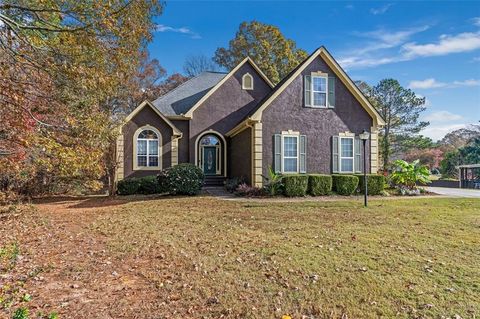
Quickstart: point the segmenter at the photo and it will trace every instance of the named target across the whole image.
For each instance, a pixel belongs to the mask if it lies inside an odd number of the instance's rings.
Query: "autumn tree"
[[[219,69],[218,65],[211,59],[203,55],[189,55],[185,60],[183,68],[184,73],[189,77],[194,77],[203,72],[208,71],[218,71]]]
[[[381,128],[380,135],[380,152],[385,172],[388,168],[390,159],[396,141],[407,140],[417,134],[430,123],[418,120],[420,115],[425,109],[425,98],[417,96],[412,90],[403,88],[397,80],[391,79],[384,79],[374,86],[370,88],[366,84],[357,83],[369,100],[385,121],[385,125]]]
[[[448,133],[439,141],[439,144],[449,150],[457,149],[463,147],[476,137],[480,137],[480,124],[473,124],[464,128],[458,129]]]
[[[0,176],[8,178],[1,183],[5,189],[12,180],[18,182],[18,176],[30,176],[26,184],[34,184],[34,178],[48,178],[70,185],[74,181],[80,185],[94,188],[99,180],[105,173],[105,154],[114,140],[118,124],[112,114],[120,109],[127,109],[128,105],[122,98],[127,95],[122,90],[125,84],[135,75],[154,26],[153,17],[161,13],[161,4],[155,0],[78,1],[74,0],[8,0],[0,2],[0,137]]]
[[[292,40],[286,38],[276,26],[266,24],[256,21],[241,23],[234,39],[229,42],[228,48],[218,48],[215,53],[214,60],[217,64],[224,67],[229,70],[233,68],[247,56],[251,58],[274,84],[276,84],[308,56],[307,52],[296,47],[296,43]]]

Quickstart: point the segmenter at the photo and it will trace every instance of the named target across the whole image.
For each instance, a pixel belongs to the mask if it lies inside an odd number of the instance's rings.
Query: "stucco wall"
[[[304,108],[304,97],[303,76],[314,72],[321,71],[330,74],[335,74],[322,59],[318,57],[265,109],[262,116],[263,130],[263,173],[266,174],[268,166],[273,166],[273,135],[288,130],[298,131],[307,136],[307,173],[321,173],[330,174],[332,170],[332,136],[342,132],[348,131],[358,134],[365,130],[370,131],[373,120],[340,80],[336,77],[335,86],[336,105],[334,109]],[[367,142],[367,160],[369,160],[369,146]]]
[[[252,140],[251,127],[232,137],[229,141],[229,166],[228,164],[229,169],[228,176],[233,177],[245,177],[248,184],[252,183],[251,182],[251,165],[252,159],[251,154]]]
[[[190,150],[189,154],[190,158],[190,162],[194,163],[195,159],[195,142],[198,136],[204,132],[211,129],[216,131],[223,135],[236,126],[256,105],[271,89],[267,83],[260,77],[255,70],[249,63],[246,63],[232,76],[214,93],[201,105],[193,112],[193,118],[190,122],[189,136],[190,144]],[[243,90],[241,85],[242,81],[242,76],[248,72],[253,76],[254,82],[254,90]]]
[[[171,127],[166,123],[149,107],[145,106],[141,111],[132,118],[129,122],[125,124],[122,130],[124,139],[124,174],[125,178],[132,177],[138,177],[158,174],[159,170],[143,170],[133,171],[133,161],[134,157],[133,150],[133,136],[136,130],[141,127],[147,125],[153,126],[159,130],[162,136],[162,168],[170,167],[171,161],[171,138],[173,131]]]

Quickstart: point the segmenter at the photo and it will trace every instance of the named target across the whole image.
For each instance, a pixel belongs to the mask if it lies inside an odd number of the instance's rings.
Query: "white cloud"
[[[480,80],[473,79],[469,79],[460,81],[457,80],[450,83],[440,82],[433,78],[429,78],[424,80],[414,80],[409,83],[408,87],[412,89],[422,89],[445,88],[452,88],[463,87],[480,86]]]
[[[432,113],[431,113],[425,116],[424,119],[430,122],[437,123],[439,122],[442,123],[447,122],[458,121],[463,119],[463,117],[457,114],[454,114],[448,111],[440,111]]]
[[[408,86],[409,88],[414,89],[424,89],[437,88],[446,86],[446,83],[438,82],[433,78],[427,78],[429,79],[421,80],[415,80],[410,82]]]
[[[372,8],[370,9],[370,13],[374,15],[380,15],[386,13],[393,4],[386,4],[382,6],[377,8]]]
[[[344,7],[349,10],[353,10],[355,8],[353,4],[349,4]]]
[[[473,51],[473,50],[480,49],[480,32],[473,33],[472,31],[455,35],[441,35],[438,42],[434,43],[420,44],[413,42],[404,44],[402,47],[402,53],[406,58],[410,58],[434,56],[446,55],[452,53],[457,53]]]
[[[161,24],[157,24],[155,30],[158,32],[172,32],[184,34],[189,36],[194,39],[201,39],[201,36],[197,33],[193,31],[186,27],[175,28],[175,27],[168,26]]]
[[[380,51],[398,47],[407,41],[415,34],[428,30],[430,26],[425,24],[424,26],[414,27],[396,31],[391,31],[383,29],[379,29],[367,32],[357,32],[353,34],[360,37],[371,39],[370,41],[364,44],[361,48],[349,51],[349,54],[339,59],[339,63],[345,68],[361,68],[370,67],[408,60],[408,59],[402,56],[392,54],[390,57],[377,57],[379,51]]]
[[[431,124],[425,128],[425,129],[420,132],[421,134],[426,136],[432,138],[432,140],[437,141],[443,138],[446,134],[458,129],[463,128],[467,126],[466,124],[457,124],[445,125],[445,123],[441,123],[439,124]]]
[[[476,17],[472,19],[472,21],[475,26],[479,26],[480,28],[480,17]]]
[[[466,79],[468,80],[460,81],[455,81],[453,82],[453,86],[476,86],[480,85],[480,80],[472,79]]]

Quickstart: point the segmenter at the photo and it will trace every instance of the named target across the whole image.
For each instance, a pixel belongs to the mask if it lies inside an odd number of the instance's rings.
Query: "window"
[[[354,168],[354,139],[349,137],[345,138],[344,137],[340,138],[340,171],[343,172],[352,172],[353,174]]]
[[[158,134],[154,131],[150,129],[143,129],[138,135],[136,142],[136,167],[140,168],[145,167],[152,167],[159,168],[159,151],[160,147],[159,142],[159,138]]]
[[[283,136],[283,172],[288,173],[294,173],[298,172],[298,136]]]
[[[305,95],[304,97],[305,101],[305,106],[323,108],[327,107],[331,108],[335,107],[335,78],[324,73],[321,75],[307,75],[304,77]]]
[[[247,73],[243,75],[242,80],[242,89],[247,90],[253,90],[253,77],[248,73]]]
[[[312,106],[321,107],[326,107],[327,105],[327,77],[325,76],[313,76],[312,79],[312,99],[313,103]]]
[[[306,173],[306,146],[307,148],[306,136],[294,131],[291,130],[287,131],[283,131],[282,134],[274,134],[274,152],[273,167],[276,173]]]

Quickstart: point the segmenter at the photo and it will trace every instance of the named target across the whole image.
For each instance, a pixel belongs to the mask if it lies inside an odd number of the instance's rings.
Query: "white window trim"
[[[253,90],[254,88],[254,81],[253,77],[250,73],[246,72],[242,77],[242,89],[247,90]],[[248,77],[249,77],[251,81],[251,86],[246,86],[245,83],[245,78]]]
[[[339,165],[338,163],[340,173],[354,173],[355,171],[355,137],[350,137],[340,136],[339,139],[339,150],[338,154],[339,158]],[[348,157],[342,156],[342,140],[345,140],[343,139],[348,139],[352,140],[352,157]],[[350,171],[344,171],[342,165],[342,159],[352,159],[352,170]]]
[[[312,74],[311,76],[310,83],[311,107],[316,108],[328,108],[328,91],[329,93],[328,86],[328,75],[326,74]],[[321,78],[325,79],[325,91],[314,91],[314,78]],[[325,105],[315,105],[314,94],[315,93],[324,93],[325,95]]]
[[[140,170],[162,170],[162,136],[159,131],[159,130],[154,127],[149,125],[146,125],[141,127],[136,130],[133,136],[133,171]],[[138,165],[137,142],[139,140],[149,140],[147,139],[139,139],[138,137],[143,130],[151,130],[157,134],[158,140],[158,166],[140,166]],[[147,144],[147,165],[149,161],[149,154],[148,141]]]
[[[300,140],[300,134],[301,133],[297,132],[288,131],[288,133],[286,132],[282,132],[281,137],[281,145],[282,149],[281,156],[281,173],[284,174],[298,174],[299,172],[300,144],[299,146]],[[285,157],[284,154],[285,147],[284,142],[285,137],[292,137],[296,138],[297,142],[296,166],[297,170],[295,171],[285,171],[285,164],[284,159],[287,158],[296,158],[294,157]]]

